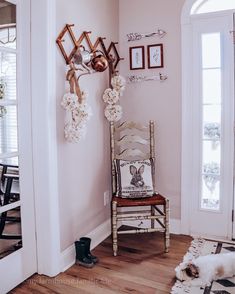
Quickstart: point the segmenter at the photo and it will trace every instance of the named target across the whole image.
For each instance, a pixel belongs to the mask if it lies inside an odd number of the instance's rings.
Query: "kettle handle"
[[[96,50],[92,52],[94,53],[92,54],[101,53],[101,55],[105,56],[105,54],[100,50]]]
[[[84,45],[81,45],[78,47],[83,49],[83,51],[87,51],[86,50]]]

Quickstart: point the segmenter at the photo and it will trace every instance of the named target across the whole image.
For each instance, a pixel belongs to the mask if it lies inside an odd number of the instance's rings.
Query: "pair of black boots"
[[[98,258],[95,256],[91,254],[90,249],[91,239],[87,237],[81,237],[79,241],[75,241],[76,259],[76,263],[88,268],[92,268],[94,265],[94,264],[98,262]]]

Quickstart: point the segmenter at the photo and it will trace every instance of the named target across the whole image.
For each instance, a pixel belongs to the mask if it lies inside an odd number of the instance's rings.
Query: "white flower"
[[[105,116],[109,122],[110,121],[116,122],[121,119],[122,115],[122,107],[119,105],[108,105],[105,109],[105,113],[104,111]]]
[[[122,95],[122,93],[125,89],[126,82],[124,78],[120,75],[119,75],[112,77],[111,82],[111,84],[113,88],[114,89]]]
[[[78,98],[76,94],[72,93],[67,93],[63,96],[62,100],[61,105],[64,109],[68,110],[72,110],[71,111],[75,109],[79,106]]]
[[[81,105],[80,103],[78,108],[73,110],[72,113],[72,118],[75,124],[85,125],[86,123],[90,118],[92,114],[91,107],[86,103],[82,103]]]
[[[80,104],[79,107],[79,111],[89,119],[90,118],[92,114],[92,110],[89,104],[85,102],[84,102]]]
[[[89,105],[86,103],[82,103],[81,105],[80,103],[79,112],[80,110],[80,115],[83,119],[84,121],[88,121],[92,115],[92,110],[90,106],[91,105]]]
[[[76,143],[85,136],[86,131],[85,128],[81,128],[77,126],[72,123],[73,124],[66,124],[64,129],[65,137],[68,142]]]
[[[62,101],[61,105],[65,108],[66,112],[64,132],[65,137],[68,142],[71,142],[76,143],[85,136],[86,132],[86,124],[87,122],[90,118],[92,114],[91,108],[86,102],[87,94],[86,92],[82,92],[82,102],[80,103],[79,104],[77,95],[70,93],[65,94]]]
[[[109,88],[105,90],[103,96],[103,101],[106,103],[111,104],[115,104],[119,99],[119,93],[114,89]]]

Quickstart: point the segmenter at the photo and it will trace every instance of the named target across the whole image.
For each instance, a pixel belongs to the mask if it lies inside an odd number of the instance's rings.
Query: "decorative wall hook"
[[[91,31],[84,31],[77,40],[72,28],[75,24],[66,24],[65,26],[57,38],[56,41],[65,60],[66,64],[71,65],[74,71],[76,71],[77,81],[82,76],[93,73],[98,72],[102,72],[109,66],[110,78],[110,82],[112,76],[117,72],[116,69],[120,61],[124,59],[119,56],[117,48],[117,42],[111,42],[107,50],[104,41],[106,38],[102,37],[98,37],[93,45],[90,37]],[[68,35],[72,42],[73,47],[70,52],[66,52],[64,43],[66,35]],[[79,88],[79,84],[77,83],[76,87]],[[75,81],[73,77],[71,81]]]
[[[73,32],[72,28],[75,24],[66,24],[65,26],[57,38],[56,41],[58,45],[65,60],[66,64],[70,64],[77,55],[81,48],[84,48],[84,51],[87,51],[95,57],[96,56],[96,52],[101,51],[108,62],[113,64],[113,70],[116,70],[118,63],[124,58],[120,58],[116,45],[119,43],[115,42],[111,42],[108,48],[108,50],[103,41],[107,38],[102,37],[98,37],[94,44],[92,42],[90,38],[91,31],[83,31],[77,40]],[[65,40],[64,39],[67,34],[68,34],[72,42],[73,48],[70,52],[66,52],[64,45]],[[86,50],[85,48],[84,41],[88,47]],[[100,46],[100,51],[99,49]]]
[[[131,33],[127,34],[127,37],[128,41],[133,41],[142,40],[140,39],[145,38],[157,36],[161,38],[163,38],[166,34],[165,30],[159,29],[155,32],[147,33]]]
[[[152,76],[136,75],[129,75],[127,79],[128,83],[135,83],[147,81],[164,81],[168,79],[168,76],[165,74],[159,73],[159,75]]]

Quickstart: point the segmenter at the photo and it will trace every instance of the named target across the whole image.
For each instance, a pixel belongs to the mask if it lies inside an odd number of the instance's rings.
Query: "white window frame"
[[[207,1],[208,2],[211,0],[196,0],[198,1],[194,1],[194,3],[191,9],[191,15],[197,15],[205,13],[214,13],[212,12],[218,11],[219,12],[229,10],[227,9],[216,10],[218,9],[214,10],[216,11],[201,12],[198,13],[198,9],[199,11],[202,6],[203,8],[204,3],[205,5]],[[195,7],[193,7],[194,6],[195,4]]]

